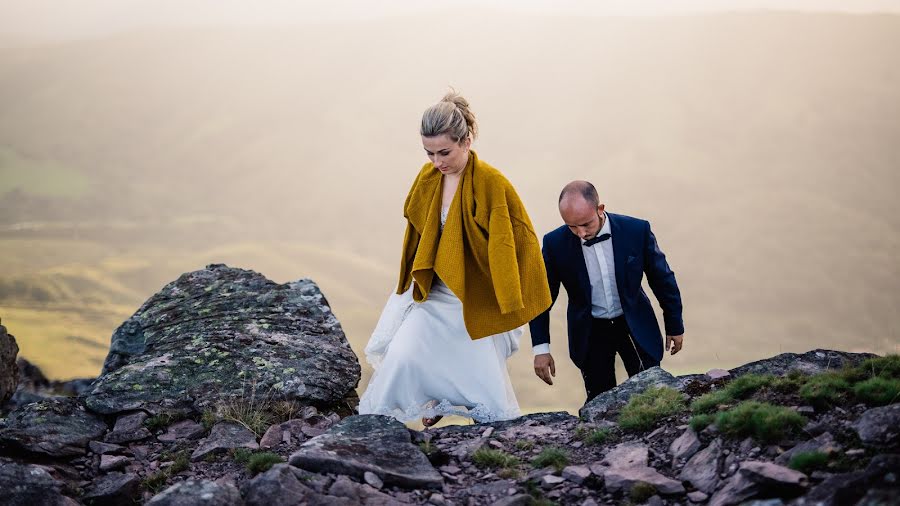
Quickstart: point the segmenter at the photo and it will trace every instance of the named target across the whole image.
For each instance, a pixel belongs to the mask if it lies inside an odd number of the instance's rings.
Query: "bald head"
[[[572,181],[563,188],[559,198],[559,210],[561,216],[571,232],[583,240],[591,239],[598,233],[603,223],[603,217],[604,205],[599,202],[599,197],[595,187],[588,181]]]
[[[599,196],[594,185],[587,181],[577,180],[569,183],[562,189],[559,198],[560,207],[563,207],[563,202],[570,199],[579,197],[593,207],[599,206]]]

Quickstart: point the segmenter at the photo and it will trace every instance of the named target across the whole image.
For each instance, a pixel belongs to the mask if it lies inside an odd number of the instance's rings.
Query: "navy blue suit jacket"
[[[682,303],[675,277],[658,245],[647,221],[627,216],[607,213],[613,244],[616,281],[622,309],[632,335],[643,350],[656,359],[662,360],[664,346],[656,317],[649,300],[641,285],[643,274],[647,275],[648,282],[662,309],[667,335],[683,335]],[[570,357],[579,368],[583,368],[592,326],[591,286],[581,246],[581,240],[564,225],[545,235],[543,239],[543,255],[552,297],[555,304],[561,283],[569,296],[567,313]],[[550,342],[548,310],[529,322],[533,346]]]

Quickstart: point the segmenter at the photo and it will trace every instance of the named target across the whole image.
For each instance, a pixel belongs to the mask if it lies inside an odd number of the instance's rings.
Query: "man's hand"
[[[682,349],[683,341],[683,334],[674,336],[667,335],[666,340],[666,349],[667,351],[671,349],[671,355],[678,353]],[[537,362],[534,363],[537,364]]]
[[[550,353],[536,355],[534,358],[534,370],[536,375],[549,385],[554,384],[551,377],[555,377],[555,365],[553,357]]]

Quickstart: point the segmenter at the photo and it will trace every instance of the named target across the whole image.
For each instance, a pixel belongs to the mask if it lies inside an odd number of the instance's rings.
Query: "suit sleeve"
[[[548,245],[548,237],[544,235],[542,253],[545,266],[552,301],[550,307],[545,311],[533,319],[529,324],[532,342],[532,346],[536,346],[550,343],[550,334],[549,330],[550,316],[550,312],[557,299],[560,288],[560,282],[552,261],[550,248]]]
[[[684,333],[684,328],[682,316],[682,303],[680,293],[674,273],[668,265],[665,255],[660,249],[648,222],[645,227],[644,256],[644,267],[650,287],[657,299],[663,312],[665,330],[667,335],[680,335]]]

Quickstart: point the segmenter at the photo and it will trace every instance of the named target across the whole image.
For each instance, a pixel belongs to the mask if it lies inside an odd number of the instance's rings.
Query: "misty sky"
[[[701,12],[757,9],[836,11],[861,13],[874,12],[900,13],[900,0],[561,0],[463,0],[443,1],[393,0],[363,1],[357,0],[33,0],[0,0],[0,35],[8,42],[41,42],[103,36],[115,33],[153,28],[186,26],[284,24],[342,19],[361,19],[435,11],[487,8],[545,15],[665,15]]]

